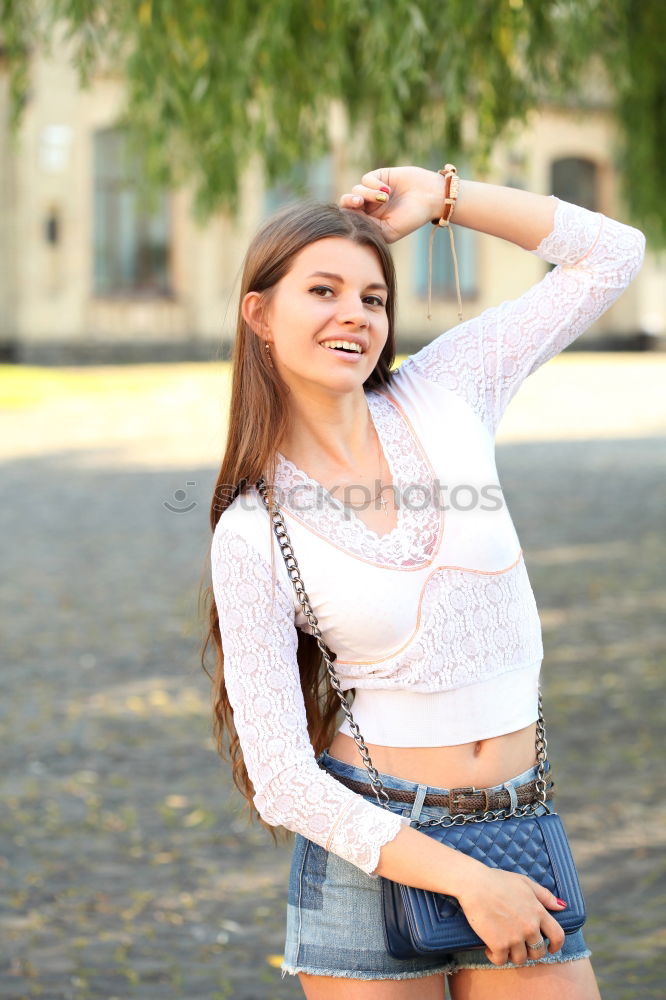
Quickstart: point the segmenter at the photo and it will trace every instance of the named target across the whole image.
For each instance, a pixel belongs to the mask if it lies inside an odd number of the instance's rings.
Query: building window
[[[332,155],[328,154],[313,163],[296,165],[289,173],[285,179],[266,189],[264,197],[264,215],[269,216],[288,203],[303,198],[310,198],[325,202],[334,201],[333,188],[333,164]]]
[[[592,211],[597,211],[598,196],[597,165],[592,161],[583,158],[569,157],[553,161],[551,167],[551,190],[554,195],[561,199],[588,209]]]
[[[433,241],[432,264],[432,299],[456,299],[455,274],[449,236],[446,227],[439,227]],[[476,235],[473,230],[457,226],[454,219],[453,230],[458,266],[461,296],[471,298],[477,295],[477,246]],[[428,222],[413,234],[413,260],[414,290],[416,295],[425,298],[428,292],[428,265],[429,243],[432,225]],[[459,159],[456,163],[460,177],[469,175],[465,162]],[[438,156],[428,168],[436,171],[442,163]]]
[[[123,129],[114,128],[96,132],[93,137],[94,205],[93,239],[94,249],[94,291],[95,295],[154,296],[168,295],[170,291],[168,268],[170,224],[167,192],[159,193],[155,210],[147,212],[140,206],[136,187],[136,165],[132,164],[127,153]]]

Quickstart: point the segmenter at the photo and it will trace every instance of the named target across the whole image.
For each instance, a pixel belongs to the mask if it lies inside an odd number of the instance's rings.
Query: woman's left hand
[[[361,182],[353,187],[351,193],[346,193],[339,199],[339,206],[365,214],[378,225],[388,243],[393,243],[441,215],[444,207],[444,178],[439,173],[418,167],[407,166],[399,167],[381,168],[362,175]],[[377,200],[377,194],[388,188],[387,201]]]

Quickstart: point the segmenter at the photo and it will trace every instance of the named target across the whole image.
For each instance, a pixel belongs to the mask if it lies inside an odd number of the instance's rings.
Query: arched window
[[[95,131],[93,139],[94,203],[93,234],[94,258],[94,293],[98,295],[139,296],[167,295],[170,290],[168,267],[170,232],[168,200],[165,191],[158,196],[156,209],[150,214],[140,208],[136,187],[136,167],[127,156],[124,130],[118,128]]]
[[[551,166],[551,191],[556,197],[588,209],[592,211],[597,211],[598,193],[597,166],[592,160],[576,157],[567,157],[554,160]]]

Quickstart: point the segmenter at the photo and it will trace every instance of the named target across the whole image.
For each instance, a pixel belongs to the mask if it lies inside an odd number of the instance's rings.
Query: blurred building
[[[186,189],[164,193],[153,212],[141,211],[123,153],[123,134],[115,125],[124,100],[122,80],[115,75],[99,75],[92,89],[82,91],[63,46],[54,46],[55,57],[48,60],[38,53],[33,57],[33,85],[16,147],[11,146],[7,128],[7,77],[0,64],[0,355],[4,360],[50,364],[82,364],[101,361],[212,360],[227,356],[235,325],[239,272],[248,240],[262,220],[293,194],[288,184],[267,190],[258,167],[247,168],[241,214],[236,222],[220,214],[201,229],[190,216],[190,194]],[[627,222],[613,165],[614,121],[602,96],[592,98],[581,108],[542,107],[515,138],[497,149],[486,181],[551,193]],[[448,236],[439,231],[434,249],[432,321],[426,320],[428,226],[392,247],[399,275],[399,350],[410,350],[458,322]],[[518,296],[545,273],[548,265],[512,244],[457,227],[455,231],[466,319],[508,298]],[[663,346],[666,327],[664,283],[656,258],[648,253],[642,273],[620,300],[574,344],[576,348]],[[351,161],[341,110],[333,108],[330,155],[302,172],[310,195],[333,202],[375,164]]]

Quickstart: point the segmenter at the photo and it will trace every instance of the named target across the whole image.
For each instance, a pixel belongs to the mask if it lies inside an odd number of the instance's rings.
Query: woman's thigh
[[[466,969],[450,975],[448,979],[452,1000],[601,1000],[593,969],[589,958],[583,958],[572,961],[552,963],[513,969]]]
[[[464,970],[448,976],[438,975],[406,980],[356,980],[298,974],[307,1000],[336,1000],[342,995],[350,1000],[444,1000],[446,979],[452,1000],[602,1000],[589,957],[573,961],[514,969]]]
[[[324,977],[299,973],[300,982],[307,1000],[339,1000],[340,996],[348,1000],[445,1000],[445,976],[441,974],[411,979],[395,980],[364,980],[336,977]]]

